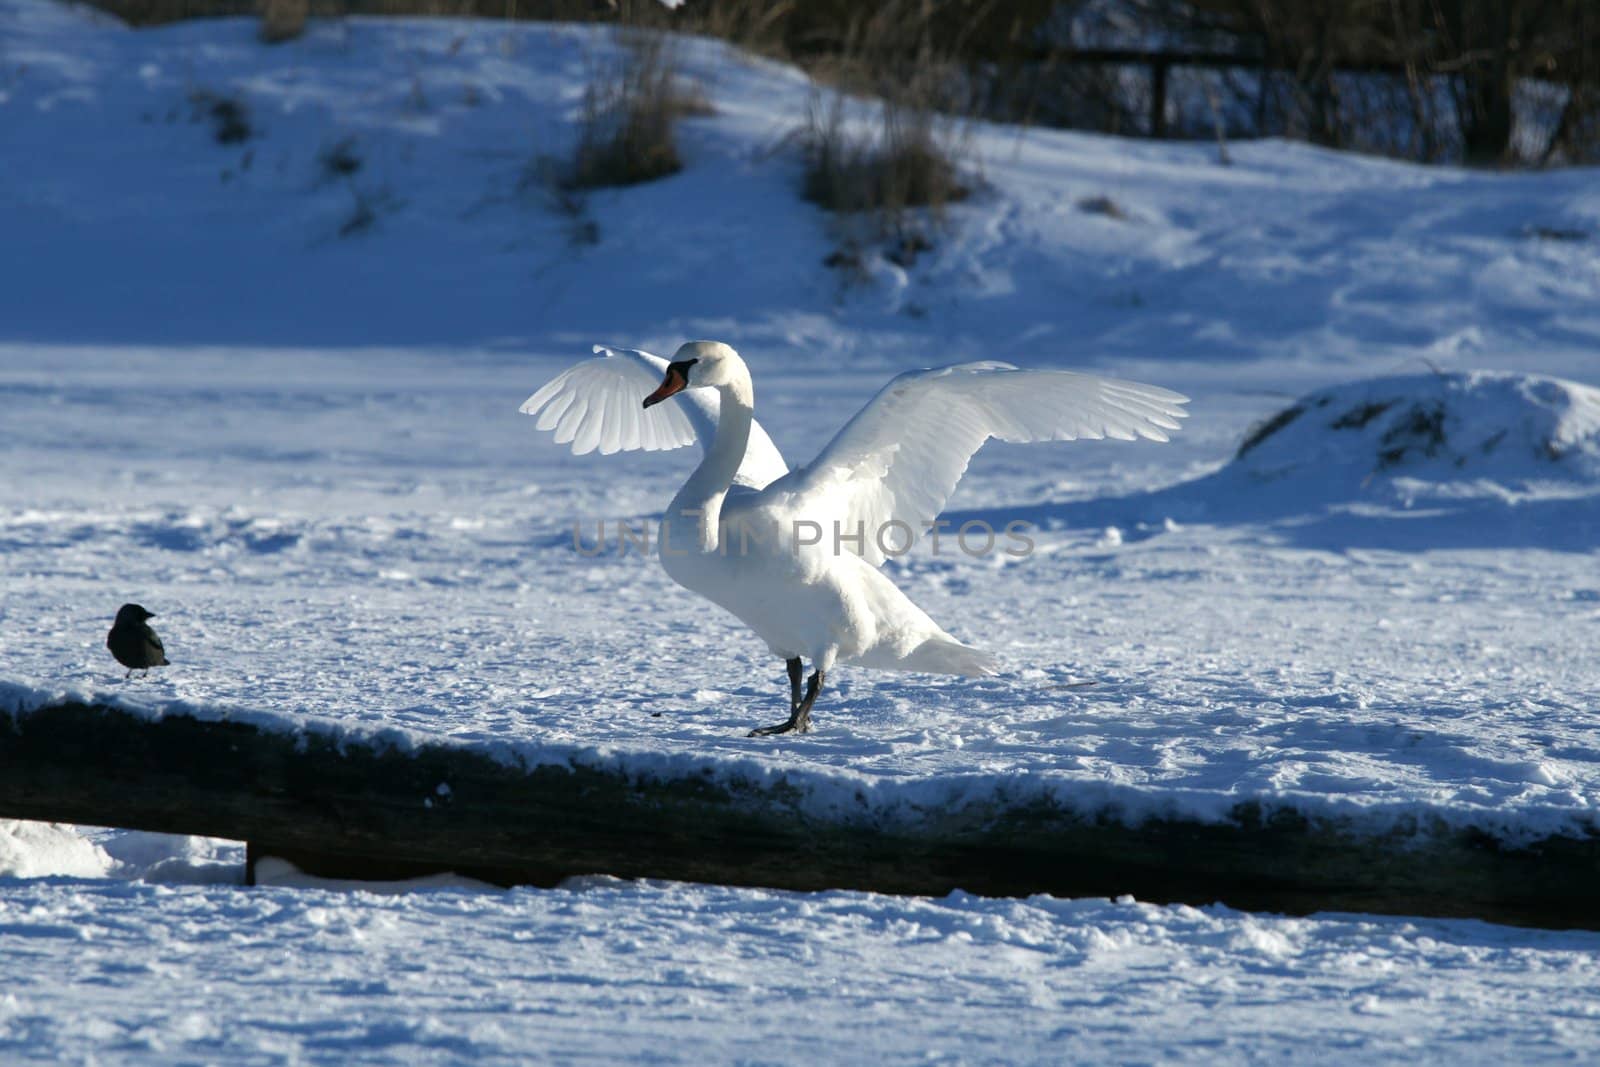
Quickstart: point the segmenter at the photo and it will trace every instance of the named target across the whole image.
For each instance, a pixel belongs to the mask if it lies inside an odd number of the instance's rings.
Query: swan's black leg
[[[753,730],[747,736],[760,736],[785,732],[794,729],[802,702],[801,680],[803,675],[803,662],[799,656],[785,660],[791,693],[791,717],[785,724]]]
[[[812,675],[808,683],[805,695],[795,714],[794,728],[796,732],[804,733],[810,731],[810,711],[820,691],[824,676],[823,671],[817,670]]]
[[[810,712],[822,685],[824,674],[820,670],[814,672],[808,682],[804,696],[795,706],[789,720],[782,724],[751,730],[748,736],[770,736],[789,732],[804,733],[810,730]]]
[[[796,657],[786,660],[787,671],[791,692],[791,715],[797,710],[802,700],[801,684],[803,673],[803,666],[801,658]]]

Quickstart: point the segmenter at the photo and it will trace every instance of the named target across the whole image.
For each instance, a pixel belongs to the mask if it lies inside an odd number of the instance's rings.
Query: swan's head
[[[743,378],[748,380],[748,371],[735,350],[726,343],[711,341],[691,341],[680,346],[668,367],[662,384],[642,402],[646,409],[688,388],[711,387],[730,385]]]

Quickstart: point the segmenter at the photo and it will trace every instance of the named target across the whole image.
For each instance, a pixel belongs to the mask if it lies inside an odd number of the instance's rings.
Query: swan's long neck
[[[698,511],[698,516],[687,516],[698,529],[698,546],[701,551],[712,551],[718,547],[718,526],[724,499],[744,459],[753,419],[754,403],[753,385],[747,373],[738,375],[732,383],[718,387],[720,410],[715,434],[703,460],[672,500],[670,511],[680,513]]]

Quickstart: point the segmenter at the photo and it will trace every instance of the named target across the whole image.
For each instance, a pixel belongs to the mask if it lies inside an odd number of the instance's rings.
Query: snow
[[[798,894],[586,878],[559,890],[489,894],[433,890],[399,896],[310,890],[245,892],[132,883],[12,883],[0,897],[0,921],[13,975],[0,999],[0,1048],[11,1062],[105,1059],[134,1065],[187,1059],[250,1063],[659,1062],[1272,1062],[1543,1062],[1592,1055],[1600,991],[1600,936],[1348,916],[1296,920],[1117,901],[910,899],[844,893]],[[179,980],[179,996],[152,997]]]
[[[306,38],[267,49],[244,19],[131,31],[83,8],[0,0],[0,380],[5,448],[0,449],[0,711],[71,695],[157,715],[181,712],[412,744],[449,740],[503,757],[781,780],[824,809],[865,799],[885,816],[1036,793],[1085,809],[1216,818],[1243,799],[1366,821],[1439,819],[1518,839],[1590,829],[1600,800],[1595,409],[1600,308],[1600,200],[1592,171],[1509,174],[1420,168],[1271,141],[1214,149],[975,125],[966,135],[982,185],[909,269],[870,245],[867,286],[822,267],[839,234],[794,194],[799,164],[786,142],[812,92],[800,73],[699,40],[678,47],[717,113],[682,122],[685,171],[661,183],[587,197],[593,244],[522,175],[568,142],[586,78],[616,46],[594,28],[440,20],[314,20]],[[1481,1062],[1594,1056],[1595,936],[1351,915],[1294,919],[1110,901],[909,899],[582,880],[557,891],[422,888],[408,894],[240,885],[240,847],[199,839],[6,823],[0,825],[0,1058],[12,1061],[420,1062],[573,1059],[1069,1061],[1283,1058]],[[1171,444],[990,445],[975,460],[946,518],[1035,524],[1026,558],[921,549],[888,570],[951,633],[1000,654],[1007,672],[979,681],[843,670],[820,699],[808,738],[752,741],[743,731],[782,716],[784,676],[754,637],[672,585],[653,560],[615,551],[615,527],[656,515],[694,460],[689,452],[572,457],[516,411],[520,401],[599,342],[664,350],[697,335],[733,342],[754,369],[759,417],[790,461],[804,461],[894,372],[977,357],[1105,372],[1185,392],[1194,414]],[[102,644],[117,605],[148,605],[174,665],[124,683]],[[1446,402],[1448,454],[1411,453],[1380,471],[1385,437],[1413,406]],[[212,107],[239,101],[253,133],[220,145]],[[1251,429],[1297,403],[1308,411],[1234,460]],[[363,164],[350,178],[330,177],[324,158],[346,140]],[[1359,427],[1311,415],[1396,401]],[[604,520],[613,549],[587,558],[572,543]],[[338,236],[360,201],[376,215],[364,232]]]
[[[1517,545],[1585,553],[1600,543],[1600,391],[1582,384],[1536,374],[1472,371],[1367,378],[1317,390],[1261,418],[1243,437],[1233,458],[1212,474],[1143,495],[1138,506],[1192,521],[1269,524],[1298,543],[1343,549],[1373,540],[1390,548],[1482,548]]]
[[[30,878],[58,874],[82,877],[97,877],[105,875],[111,867],[111,861],[104,849],[87,840],[70,825],[12,820],[0,820],[0,874],[13,877]]]

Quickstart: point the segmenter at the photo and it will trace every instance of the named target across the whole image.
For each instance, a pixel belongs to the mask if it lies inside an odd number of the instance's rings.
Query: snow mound
[[[0,820],[0,877],[29,878],[52,876],[85,877],[105,877],[113,864],[111,857],[100,847],[86,839],[73,827],[61,824],[15,820]]]
[[[1251,430],[1226,471],[1262,485],[1290,484],[1324,499],[1346,500],[1397,486],[1405,495],[1474,496],[1532,492],[1551,483],[1600,487],[1600,390],[1570,381],[1535,375],[1479,371],[1390,377],[1351,383],[1314,391]]]
[[[1095,528],[1135,522],[1143,537],[1171,528],[1170,521],[1254,526],[1274,543],[1329,550],[1363,547],[1396,550],[1512,548],[1589,552],[1600,542],[1600,389],[1555,377],[1498,371],[1470,371],[1375,378],[1318,389],[1261,421],[1245,435],[1232,458],[1212,473],[1156,491],[1040,509],[1021,518]]]
[[[214,838],[136,831],[93,831],[99,838],[95,843],[114,864],[106,873],[112,877],[134,880],[201,885],[239,883],[243,878],[244,848],[242,844]]]

